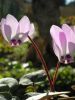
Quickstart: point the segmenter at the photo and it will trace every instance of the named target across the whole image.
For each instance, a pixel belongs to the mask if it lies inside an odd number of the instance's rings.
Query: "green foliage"
[[[23,44],[19,46],[14,48],[13,52],[14,52],[13,56],[16,58],[20,59],[21,61],[21,57],[25,56],[24,57],[27,55],[29,45],[27,44],[29,43],[24,43],[26,44]]]
[[[71,84],[75,82],[75,75],[73,71],[75,70],[75,69],[70,66],[66,66],[68,67],[61,68],[59,69],[58,76],[58,80],[61,79],[63,84],[67,85]]]
[[[22,60],[21,59],[26,57],[28,51],[29,43],[22,44],[21,46],[15,47],[14,48],[4,42],[3,45],[1,42],[0,45],[0,78],[7,77],[14,77],[18,79],[24,74],[30,71],[27,69],[29,68],[25,69],[22,65],[22,63],[25,63],[20,61]],[[29,66],[33,66],[32,65],[29,61]],[[31,68],[31,72],[33,69],[34,68]]]

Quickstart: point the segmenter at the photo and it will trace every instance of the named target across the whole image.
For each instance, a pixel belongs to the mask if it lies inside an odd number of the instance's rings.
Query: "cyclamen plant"
[[[50,33],[52,37],[53,41],[53,49],[55,54],[58,58],[59,62],[57,63],[60,63],[69,64],[74,62],[74,58],[75,46],[75,29],[70,27],[66,24],[63,24],[61,29],[60,27],[59,27],[55,25],[51,25],[53,26],[50,28]],[[56,79],[59,66],[60,65],[57,65],[55,74],[53,80],[53,84],[54,84]]]
[[[11,46],[15,46],[20,45],[20,44],[28,41],[29,39],[31,41],[34,48],[40,60],[43,65],[45,71],[49,81],[50,86],[50,90],[53,91],[54,89],[51,79],[49,75],[48,68],[44,59],[41,52],[40,51],[37,45],[32,39],[34,35],[33,35],[35,28],[34,29],[34,24],[32,23],[30,23],[30,21],[28,17],[26,16],[22,17],[20,21],[18,22],[16,18],[13,16],[9,14],[8,14],[5,19],[3,18],[2,17],[1,24],[1,28],[2,34],[5,40],[11,44]]]
[[[58,26],[53,25],[50,30],[50,33],[53,39],[53,48],[55,53],[58,58],[59,62],[66,64],[74,62],[74,57],[73,56],[75,49],[75,34],[71,27],[70,28],[67,24],[63,24],[62,27],[63,28],[59,28]]]
[[[33,34],[35,29],[34,26],[34,24],[32,23],[30,23],[30,21],[28,17],[26,16],[22,17],[20,21],[18,22],[16,18],[13,16],[9,14],[5,17],[7,18],[2,18],[1,23],[1,28],[2,34],[5,40],[11,44],[11,46],[15,46],[27,41],[28,41],[27,35],[28,35],[32,36],[30,37],[33,38]]]
[[[59,69],[59,64],[62,63],[66,64],[70,63],[74,61],[73,55],[75,48],[75,36],[74,32],[67,24],[63,24],[62,27],[62,28],[57,27],[59,26],[53,25],[52,26],[50,29],[50,33],[52,37],[53,41],[53,48],[54,52],[58,58],[58,62],[56,68],[53,78],[53,80],[51,80],[48,70],[47,64],[46,63],[39,48],[38,47],[38,46],[33,39],[34,35],[35,34],[33,34],[35,30],[34,25],[34,24],[30,22],[29,18],[26,16],[22,17],[18,23],[17,19],[15,17],[9,14],[5,17],[7,18],[2,18],[1,23],[0,22],[2,34],[5,40],[11,44],[11,46],[16,46],[21,44],[22,43],[26,42],[30,40],[31,41],[34,48],[42,64],[46,74],[49,81],[50,89],[52,91],[54,91],[54,85],[57,77],[58,67]]]

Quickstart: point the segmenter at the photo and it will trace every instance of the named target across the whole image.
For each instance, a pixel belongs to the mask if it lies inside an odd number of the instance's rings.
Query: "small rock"
[[[47,98],[51,98],[53,96],[57,96],[63,94],[70,93],[68,92],[51,92],[47,93],[41,93],[37,95],[30,97],[27,99],[25,100],[46,100]]]

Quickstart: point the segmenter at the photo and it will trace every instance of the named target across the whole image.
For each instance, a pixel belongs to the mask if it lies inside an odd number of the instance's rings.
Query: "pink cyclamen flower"
[[[24,42],[28,41],[27,35],[31,36],[32,38],[33,36],[34,31],[34,27],[33,23],[30,23],[30,21],[28,17],[27,16],[23,16],[18,23],[17,19],[15,17],[9,14],[5,17],[7,18],[2,18],[1,23],[1,28],[2,34],[4,38],[7,42],[10,42],[12,46],[18,45]]]
[[[52,25],[51,29],[50,27],[50,33],[52,37],[53,41],[53,48],[54,52],[58,58],[59,62],[66,64],[71,63],[74,61],[73,55],[75,50],[75,35],[74,30],[71,30],[73,29],[66,24],[63,24],[61,28],[55,25]]]

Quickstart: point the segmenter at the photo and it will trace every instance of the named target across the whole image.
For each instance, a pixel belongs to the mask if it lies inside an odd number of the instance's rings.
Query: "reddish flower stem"
[[[54,87],[55,84],[55,80],[56,82],[58,70],[60,65],[59,66],[59,61],[56,66],[55,72],[53,76],[53,81],[52,82]]]
[[[49,75],[48,68],[44,59],[41,52],[38,47],[36,43],[29,37],[31,36],[28,36],[29,40],[31,41],[34,48],[40,60],[43,65],[43,67],[47,76],[49,81],[50,89],[52,91],[54,91],[54,87],[53,86],[52,81]]]

